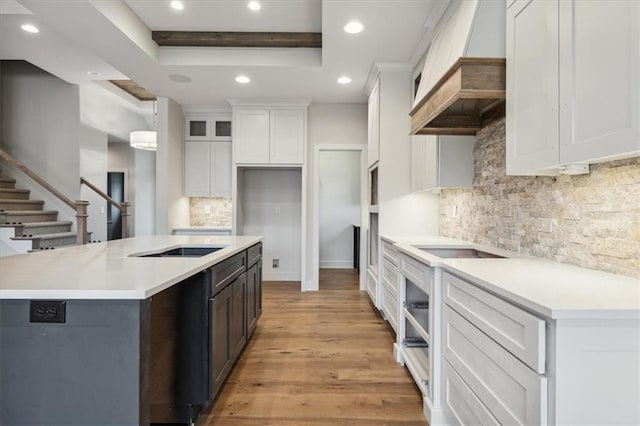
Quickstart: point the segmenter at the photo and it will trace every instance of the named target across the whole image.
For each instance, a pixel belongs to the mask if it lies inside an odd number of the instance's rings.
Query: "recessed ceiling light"
[[[101,75],[100,74],[100,73],[96,71],[88,71],[87,73],[88,75],[93,77]]]
[[[352,82],[352,80],[350,77],[346,76],[342,76],[338,78],[337,81],[340,84],[344,84],[342,85],[348,84]]]
[[[175,82],[184,83],[188,83],[192,81],[193,80],[189,77],[185,75],[179,74],[172,74],[168,76],[169,79]]]
[[[175,1],[171,1],[170,5],[173,9],[178,10],[182,10],[184,9],[184,5],[182,1],[174,0]]]
[[[248,8],[253,11],[259,11],[261,8],[261,6],[259,2],[255,1],[250,1],[247,5]]]
[[[235,81],[242,84],[246,84],[250,82],[251,81],[250,78],[244,75],[240,75],[235,78]]]
[[[355,34],[360,33],[364,29],[363,25],[359,22],[355,21],[350,21],[352,22],[347,23],[344,28],[344,31],[351,34]]]
[[[39,29],[33,25],[31,24],[24,24],[20,27],[25,31],[31,33],[39,33]]]

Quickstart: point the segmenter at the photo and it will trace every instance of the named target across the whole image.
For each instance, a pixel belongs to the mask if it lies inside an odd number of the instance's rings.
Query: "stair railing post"
[[[129,208],[131,205],[131,203],[125,201],[125,202],[120,203],[121,225],[121,230],[122,238],[129,238],[129,225],[128,223],[130,214],[129,212]]]
[[[88,213],[87,213],[89,202],[82,200],[76,200],[75,203],[77,223],[77,245],[83,245],[88,243],[88,236],[87,227]]]

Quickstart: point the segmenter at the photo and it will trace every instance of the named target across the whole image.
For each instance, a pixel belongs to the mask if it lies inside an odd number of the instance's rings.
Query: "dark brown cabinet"
[[[251,337],[257,325],[257,321],[261,314],[262,308],[262,287],[261,283],[262,267],[262,263],[259,259],[254,265],[250,267],[247,273],[247,336]]]
[[[247,274],[245,273],[235,280],[233,284],[230,286],[232,291],[231,296],[231,320],[229,325],[230,343],[232,360],[235,361],[246,344],[247,340],[246,315],[246,300]]]
[[[230,328],[232,313],[232,287],[228,286],[209,301],[210,337],[210,371],[209,378],[210,382],[209,391],[209,400],[212,400],[217,395],[232,367],[232,355],[230,341]]]

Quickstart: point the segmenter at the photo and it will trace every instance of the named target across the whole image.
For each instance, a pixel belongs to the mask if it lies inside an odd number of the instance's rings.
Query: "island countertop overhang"
[[[0,258],[0,299],[94,299],[101,300],[146,299],[262,241],[262,236],[177,236],[161,235],[137,237],[8,257]],[[200,257],[131,257],[136,254],[159,251],[180,246],[224,246],[224,248]]]

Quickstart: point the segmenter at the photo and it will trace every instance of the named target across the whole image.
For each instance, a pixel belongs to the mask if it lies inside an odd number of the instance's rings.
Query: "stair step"
[[[6,178],[0,177],[0,188],[4,188],[11,189],[15,188],[15,186],[16,180],[11,178]]]
[[[30,195],[30,190],[19,189],[3,188],[0,187],[0,200],[9,200],[7,199],[16,200],[28,200]]]
[[[0,225],[0,227],[15,227],[15,237],[25,237],[56,233],[71,232],[72,221],[51,221],[49,222],[44,222],[24,223],[20,225]]]
[[[28,211],[10,211],[0,212],[0,223],[9,224],[7,225],[39,222],[44,222],[57,221],[58,211],[54,210],[43,210],[35,211],[32,210]]]
[[[42,211],[43,209],[44,201],[40,200],[14,200],[0,199],[0,212],[19,211],[23,211],[27,210],[32,211]]]
[[[72,232],[64,232],[60,233],[44,234],[31,237],[14,237],[13,240],[32,240],[32,250],[36,250],[45,248],[72,245],[76,244],[77,234]]]

